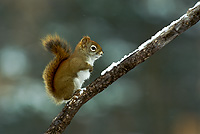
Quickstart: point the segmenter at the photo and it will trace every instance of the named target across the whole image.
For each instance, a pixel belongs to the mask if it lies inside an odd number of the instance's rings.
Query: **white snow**
[[[72,100],[70,99],[68,100],[63,100],[62,103],[67,103]],[[86,88],[81,88],[80,91],[81,89],[80,94],[81,95],[82,94],[85,89],[86,91]],[[73,96],[77,99],[78,99],[78,96]]]
[[[86,88],[81,88],[80,91],[81,89],[80,94],[81,95],[82,94],[85,89],[86,91]]]
[[[67,100],[63,100],[62,103],[68,103],[71,99]]]
[[[165,32],[168,32],[166,31],[170,30],[170,28],[176,24],[181,20],[184,18],[185,18],[189,17],[187,15],[187,13],[185,14],[178,19],[174,21],[169,25],[165,27],[154,35],[155,36],[150,37],[152,38],[148,40],[139,46],[136,50],[132,52],[127,55],[124,56],[121,60],[117,62],[113,62],[111,65],[101,72],[101,75],[105,75],[104,74],[112,69],[119,64],[125,59],[127,58],[134,53],[138,51],[140,51],[146,47],[147,45],[148,44],[154,40],[159,36]],[[200,6],[200,0],[198,3],[197,1],[197,4],[194,4],[196,5],[188,10],[191,10],[197,7],[198,6]],[[177,27],[176,30],[177,30],[181,27]]]
[[[200,6],[200,1],[196,3],[194,7],[188,9],[191,10],[197,7],[198,6]]]

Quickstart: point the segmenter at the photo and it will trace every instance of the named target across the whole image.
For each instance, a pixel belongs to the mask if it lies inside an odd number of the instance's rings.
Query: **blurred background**
[[[192,0],[95,0],[61,0],[57,1],[53,0],[0,0],[0,120],[0,134],[41,134],[45,132],[51,123],[52,119],[60,112],[64,105],[56,106],[50,98],[46,94],[42,78],[42,73],[45,67],[53,57],[53,55],[45,51],[42,46],[40,40],[48,34],[57,34],[68,41],[71,45],[74,48],[83,35],[88,35],[102,46],[105,55],[95,63],[94,71],[90,79],[84,84],[86,85],[94,80],[99,76],[102,71],[114,61],[118,61],[126,54],[134,50],[142,43],[147,40],[158,31],[172,22],[177,19],[186,12],[188,8],[192,7],[198,1]],[[200,27],[200,23],[198,23],[151,57],[114,83],[83,106],[76,115],[69,126],[64,133],[75,134],[81,133],[84,134],[200,134]]]

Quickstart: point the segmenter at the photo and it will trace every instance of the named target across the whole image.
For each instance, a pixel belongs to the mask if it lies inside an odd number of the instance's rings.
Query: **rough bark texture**
[[[194,7],[189,9],[186,14],[185,14],[178,20],[172,23],[164,30],[163,30],[153,38],[145,43],[147,45],[141,44],[145,47],[141,47],[141,49],[137,49],[134,53],[127,58],[125,59],[119,64],[103,75],[99,77],[93,82],[86,87],[87,90],[84,90],[81,94],[78,90],[72,98],[65,106],[62,110],[52,122],[52,123],[49,128],[45,133],[46,134],[61,134],[70,123],[74,116],[83,104],[85,103],[96,95],[101,92],[119,78],[123,75],[125,74],[139,64],[143,62],[148,58],[167,44],[182,33],[198,22],[200,18],[200,2],[194,6]]]

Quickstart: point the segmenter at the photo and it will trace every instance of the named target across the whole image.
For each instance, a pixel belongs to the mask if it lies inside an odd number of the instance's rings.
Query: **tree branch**
[[[72,98],[65,106],[62,110],[52,122],[52,123],[49,128],[45,133],[46,134],[61,134],[70,123],[76,113],[77,113],[81,106],[96,95],[101,92],[119,78],[123,75],[125,74],[139,64],[143,62],[148,58],[167,44],[182,33],[198,22],[200,18],[200,2],[199,2],[192,8],[188,9],[187,13],[185,14],[177,20],[172,22],[170,25],[164,28],[153,36],[152,37],[152,38],[148,40],[141,45],[133,52],[126,56],[116,63],[112,63],[107,69],[102,72],[100,77],[99,77],[93,82],[87,86],[85,90],[75,92],[74,96]]]

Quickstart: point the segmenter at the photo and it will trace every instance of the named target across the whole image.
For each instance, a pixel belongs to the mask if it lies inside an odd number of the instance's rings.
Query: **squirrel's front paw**
[[[93,70],[93,68],[90,68],[89,70],[90,74]]]

